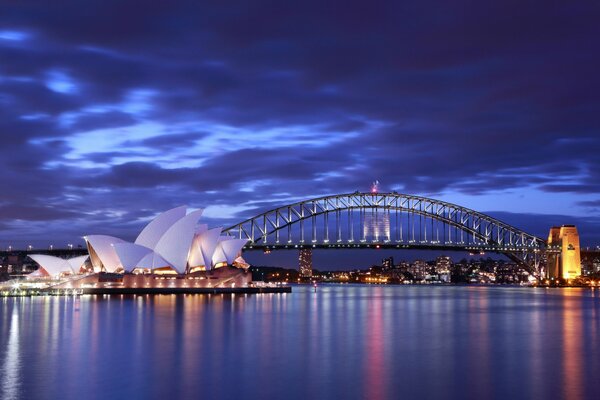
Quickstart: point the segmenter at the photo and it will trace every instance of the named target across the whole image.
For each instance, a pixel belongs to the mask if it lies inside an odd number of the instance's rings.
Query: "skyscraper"
[[[389,257],[382,260],[382,268],[385,272],[394,268],[394,262],[393,257]]]
[[[312,277],[312,248],[304,248],[299,250],[299,271],[301,277]]]
[[[577,229],[574,225],[564,225],[560,227],[552,227],[549,234],[548,243],[549,246],[560,246],[560,251],[555,250],[548,254],[546,277],[552,278],[572,279],[581,275],[581,261],[579,237]]]
[[[562,271],[561,272],[563,279],[571,279],[581,275],[581,267],[580,246],[579,237],[577,229],[574,225],[563,225],[560,229],[560,237],[562,241],[561,262]]]

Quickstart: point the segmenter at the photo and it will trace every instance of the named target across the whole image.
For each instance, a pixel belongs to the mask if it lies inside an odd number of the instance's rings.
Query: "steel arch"
[[[249,241],[247,249],[282,248],[305,246],[333,248],[343,245],[350,247],[370,247],[377,244],[389,247],[429,247],[436,247],[466,249],[483,249],[506,254],[510,257],[530,265],[529,259],[545,248],[546,244],[544,240],[490,216],[465,207],[435,199],[420,196],[397,193],[355,193],[325,196],[293,203],[267,211],[225,229],[224,233]],[[353,212],[358,211],[360,217],[358,228],[365,229],[365,216],[370,211],[377,219],[377,213],[381,210],[391,232],[390,221],[394,218],[396,238],[392,239],[390,235],[384,239],[367,240],[362,231],[359,240],[355,240],[353,229],[357,226]],[[415,240],[415,217],[419,218],[420,241]],[[412,229],[412,236],[410,240],[404,240],[402,228]],[[317,218],[323,218],[320,229],[321,235],[317,235]],[[295,226],[300,228],[295,238],[291,231]],[[443,240],[440,240],[440,224],[444,229]],[[425,241],[422,240],[421,230],[425,228]],[[347,213],[345,223],[341,217],[343,212]],[[311,232],[306,232],[305,225],[310,225]],[[332,229],[335,237],[332,242],[330,233]],[[409,222],[402,221],[403,212]],[[335,223],[335,229],[331,226],[330,217]],[[281,240],[282,233],[288,240]],[[311,240],[307,241],[305,236],[310,236]],[[434,240],[434,230],[438,234]]]

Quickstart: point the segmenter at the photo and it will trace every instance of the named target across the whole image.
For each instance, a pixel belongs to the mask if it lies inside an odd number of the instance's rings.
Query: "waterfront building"
[[[580,245],[579,237],[577,229],[574,225],[563,225],[560,230],[560,236],[562,241],[561,262],[561,273],[563,279],[571,279],[581,275],[581,268]]]
[[[382,260],[382,268],[385,272],[394,268],[394,262],[393,257],[389,257]]]
[[[89,256],[86,255],[67,259],[43,254],[33,254],[28,256],[38,264],[39,264],[39,268],[35,271],[27,275],[27,279],[32,279],[46,277],[56,279],[64,275],[72,275],[80,273],[80,272]]]
[[[560,227],[552,227],[549,234],[548,240],[548,244],[550,251],[547,257],[546,274],[547,278],[561,278],[566,280],[576,278],[582,274],[579,236],[577,229],[574,225],[564,225]]]
[[[408,272],[410,272],[413,277],[415,281],[421,281],[425,279],[426,275],[428,275],[430,268],[428,264],[424,261],[420,260],[416,260],[409,268]]]
[[[437,273],[443,272],[450,271],[452,264],[451,258],[447,256],[440,256],[436,258],[435,268]]]
[[[312,277],[313,272],[312,269],[312,248],[304,248],[299,250],[299,271],[301,277]]]
[[[198,224],[203,210],[198,210],[188,213],[185,205],[164,212],[151,221],[140,233],[134,242],[130,243],[115,237],[103,235],[90,235],[85,237],[91,263],[95,272],[124,272],[166,274],[180,274],[206,271],[228,265],[248,266],[241,257],[241,250],[247,241],[221,235],[221,228],[208,229],[208,225]]]
[[[435,272],[437,276],[439,281],[446,283],[449,283],[451,279],[451,272],[452,262],[450,257],[446,256],[440,256],[436,258],[435,267]]]
[[[209,229],[207,225],[198,224],[202,210],[193,211],[188,214],[186,207],[178,207],[159,215],[142,230],[133,243],[115,237],[104,235],[90,235],[85,237],[91,266],[83,269],[88,255],[69,259],[37,254],[30,257],[40,265],[39,269],[28,276],[26,286],[38,288],[49,287],[48,278],[52,278],[52,290],[121,290],[127,293],[160,293],[166,291],[190,292],[201,290],[223,288],[228,290],[247,287],[252,283],[252,275],[248,270],[249,266],[241,256],[241,250],[247,241],[221,235],[221,228]]]

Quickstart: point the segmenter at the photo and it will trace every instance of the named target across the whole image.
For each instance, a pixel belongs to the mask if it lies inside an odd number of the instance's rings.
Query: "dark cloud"
[[[592,207],[600,207],[600,199],[597,200],[585,201],[583,201],[579,202],[580,205]]]
[[[118,111],[109,111],[107,112],[99,112],[85,113],[76,117],[74,117],[75,121],[69,125],[69,131],[74,132],[83,132],[95,130],[129,126],[133,125],[138,121],[130,114]]]
[[[0,206],[0,218],[5,219],[12,219],[30,221],[43,221],[64,219],[73,218],[77,214],[67,209],[47,206],[12,205],[7,205],[5,206]]]
[[[116,1],[66,2],[55,8],[38,2],[16,2],[0,5],[0,30],[25,32],[16,40],[0,40],[0,118],[3,222],[6,236],[21,234],[19,220],[56,222],[52,230],[69,234],[100,229],[106,215],[125,236],[159,210],[180,204],[246,206],[247,213],[300,198],[359,189],[378,178],[390,189],[439,196],[454,194],[492,199],[495,192],[534,193],[549,200],[569,198],[575,215],[598,209],[594,201],[581,201],[600,192],[599,58],[598,50],[600,6],[594,2],[540,4],[520,1],[480,2],[467,0],[449,3],[423,2],[256,2],[234,6],[220,2],[181,1],[140,6],[138,2]],[[86,133],[106,129],[106,137]],[[132,203],[144,210],[131,211]]]

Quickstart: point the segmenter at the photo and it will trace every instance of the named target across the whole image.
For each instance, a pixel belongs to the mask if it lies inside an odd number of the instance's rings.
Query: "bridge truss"
[[[494,252],[504,254],[528,267],[534,272],[539,272],[539,262],[547,245],[545,241],[492,217],[458,205],[425,197],[396,193],[356,193],[326,196],[294,203],[270,210],[224,230],[228,235],[249,240],[244,250],[297,249],[306,247],[335,249],[362,248],[407,248],[461,250],[472,252]]]

